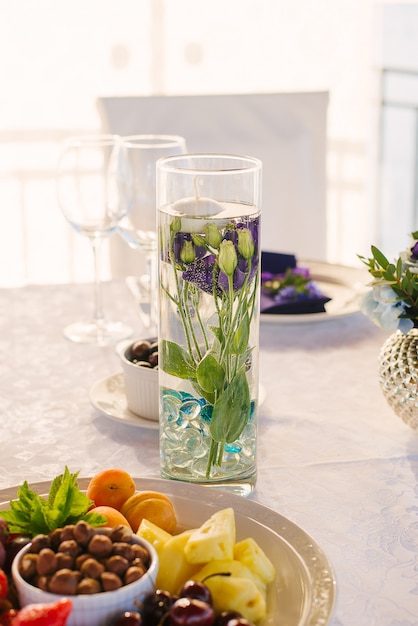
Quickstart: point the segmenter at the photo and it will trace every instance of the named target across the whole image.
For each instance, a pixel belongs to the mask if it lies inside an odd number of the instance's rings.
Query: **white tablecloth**
[[[338,596],[332,626],[410,626],[418,624],[418,436],[393,413],[381,394],[376,373],[378,352],[387,335],[360,314],[323,323],[299,325],[261,324],[260,375],[267,396],[260,410],[258,481],[251,498],[280,512],[308,532],[326,553],[336,572]],[[26,479],[32,482],[50,480],[66,466],[86,477],[108,466],[121,466],[136,476],[159,477],[158,431],[137,428],[112,421],[93,408],[89,400],[89,389],[98,380],[121,370],[115,349],[73,344],[62,338],[63,326],[90,312],[92,285],[34,287],[0,290],[0,418],[1,422],[0,489],[20,484]],[[112,315],[134,325],[139,337],[143,333],[131,298],[122,282],[105,285],[106,307]]]

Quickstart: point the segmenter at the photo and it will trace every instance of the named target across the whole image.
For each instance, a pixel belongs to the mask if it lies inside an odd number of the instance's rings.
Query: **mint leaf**
[[[16,500],[10,501],[10,510],[1,511],[1,516],[8,524],[10,532],[32,536],[39,534],[47,534],[51,531],[69,524],[74,524],[81,519],[87,519],[92,526],[100,526],[107,522],[102,515],[88,513],[92,503],[88,497],[78,489],[77,479],[79,472],[72,475],[66,465],[64,473],[56,477],[52,482],[47,499],[43,498],[29,488],[26,480],[18,490]]]

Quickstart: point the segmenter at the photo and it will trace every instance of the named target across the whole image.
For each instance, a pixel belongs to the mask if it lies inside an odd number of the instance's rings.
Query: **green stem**
[[[180,287],[175,260],[175,256],[173,247],[174,239],[175,235],[172,234],[170,238],[170,261],[174,275],[176,285],[177,297],[177,304],[179,313],[181,318],[187,344],[188,348],[191,357],[193,359],[192,344],[183,307],[183,300],[182,300]]]
[[[183,295],[183,299],[185,315],[188,325],[190,334],[193,340],[197,356],[197,360],[200,361],[202,357],[198,340],[195,332],[189,304],[189,283],[186,281],[184,281],[184,285],[182,293]],[[192,301],[192,305],[194,304]]]
[[[209,351],[209,342],[206,331],[205,327],[200,314],[199,301],[199,292],[193,289],[193,304],[196,315],[197,320],[203,339],[205,347],[205,351]]]
[[[209,480],[212,467],[216,464],[216,460],[218,455],[218,443],[212,438],[211,440],[207,466],[206,471],[206,478]]]

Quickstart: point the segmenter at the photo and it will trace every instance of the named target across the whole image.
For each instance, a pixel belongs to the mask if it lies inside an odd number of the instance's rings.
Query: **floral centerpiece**
[[[262,271],[261,274],[261,288],[262,292],[270,297],[276,304],[284,304],[296,302],[306,302],[311,300],[324,299],[324,295],[312,277],[309,268],[305,267],[288,267],[286,271],[278,274]],[[326,296],[324,300],[330,300]]]
[[[361,310],[377,325],[387,331],[400,330],[405,334],[414,327],[418,318],[418,230],[412,233],[412,243],[399,256],[394,262],[390,262],[382,252],[375,246],[371,246],[372,258],[367,258],[359,255],[360,260],[366,265],[374,280],[370,283],[371,289],[365,295],[361,302]]]
[[[260,257],[258,239],[259,214],[229,219],[194,219],[169,216],[160,231],[161,264],[160,277],[160,299],[165,332],[160,337],[159,358],[160,375],[168,382],[162,387],[162,428],[161,449],[163,466],[171,468],[166,472],[187,480],[227,480],[240,473],[255,472],[255,441],[251,427],[255,428],[255,402],[258,390],[251,384],[257,381],[257,354],[253,351],[258,347],[259,261]]]
[[[359,257],[366,265],[373,278],[370,291],[364,296],[361,305],[362,312],[369,316],[372,321],[385,330],[393,332],[382,345],[379,356],[379,380],[383,394],[395,413],[412,428],[418,431],[418,324],[418,231],[412,232],[412,242],[392,264],[380,250],[372,246],[372,258]]]

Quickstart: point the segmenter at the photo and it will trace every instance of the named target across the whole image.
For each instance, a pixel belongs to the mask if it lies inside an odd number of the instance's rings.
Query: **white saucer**
[[[94,407],[102,413],[113,420],[141,428],[158,430],[159,426],[159,422],[143,418],[131,412],[127,407],[127,402],[125,392],[124,379],[122,371],[95,382],[90,391],[90,400]]]
[[[146,419],[131,412],[127,407],[127,402],[125,392],[124,379],[122,371],[104,378],[95,383],[90,390],[89,397],[92,404],[95,408],[108,417],[116,421],[141,428],[157,430],[159,427],[159,422]],[[261,406],[265,399],[266,395],[265,389],[260,383],[258,405]]]

